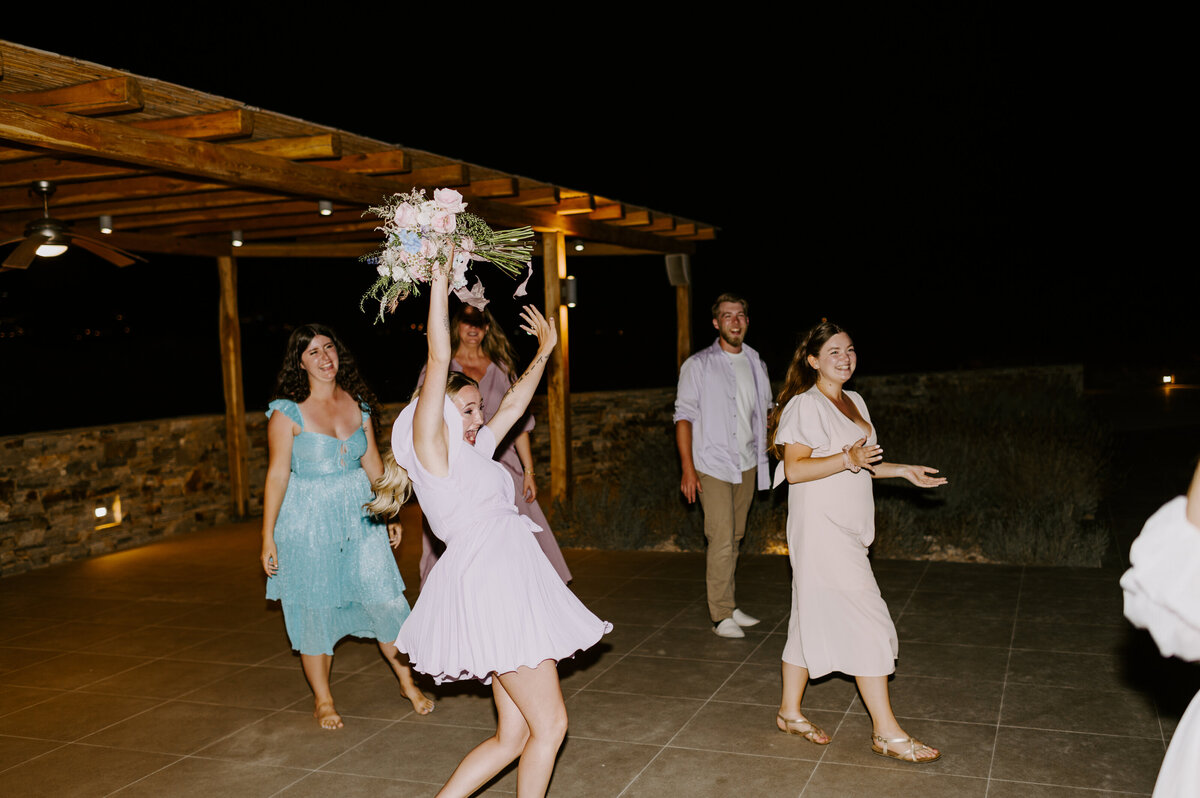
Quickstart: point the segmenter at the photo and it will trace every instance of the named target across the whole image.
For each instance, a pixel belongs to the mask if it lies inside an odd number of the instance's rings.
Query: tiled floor
[[[787,559],[747,556],[739,569],[739,601],[764,622],[740,642],[715,638],[705,615],[702,558],[693,554],[570,551],[577,594],[617,628],[595,649],[559,667],[572,725],[551,785],[552,796],[605,796],[869,796],[1073,798],[1148,794],[1176,720],[1197,684],[1194,668],[1161,660],[1143,634],[1132,631],[1122,619],[1117,571],[1052,569],[881,561],[874,568],[898,626],[902,655],[892,689],[896,709],[908,730],[945,751],[942,761],[916,768],[870,754],[867,719],[851,681],[834,676],[811,685],[805,710],[835,737],[822,748],[774,729],[789,593]],[[489,695],[474,685],[432,690],[440,705],[430,717],[413,716],[373,646],[350,639],[339,646],[334,667],[335,695],[347,725],[339,732],[321,732],[311,717],[311,696],[285,638],[280,611],[264,601],[255,523],[213,529],[140,549],[0,580],[0,796],[432,796],[462,755],[495,728]],[[406,582],[415,586],[416,551],[411,534],[400,555]],[[489,795],[513,794],[516,774],[510,769],[484,791]]]

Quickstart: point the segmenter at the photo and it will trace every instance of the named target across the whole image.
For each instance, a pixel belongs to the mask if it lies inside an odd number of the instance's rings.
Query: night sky
[[[12,27],[3,34],[14,41],[176,83],[307,120],[714,224],[722,230],[693,257],[695,346],[711,342],[707,305],[724,289],[743,293],[751,302],[750,344],[762,351],[773,377],[781,378],[799,333],[823,316],[839,322],[856,338],[860,374],[1084,362],[1093,385],[1121,385],[1164,370],[1196,374],[1194,265],[1165,242],[1184,211],[1147,188],[1142,176],[1172,165],[1170,131],[1152,147],[1130,118],[1167,128],[1132,69],[1119,20],[1006,18],[986,5],[949,4],[926,18],[865,16],[836,26],[800,17],[689,20],[668,33],[612,17],[542,27],[516,16],[507,23],[520,48],[486,45],[480,19],[471,18],[470,33],[413,16],[381,17],[374,34],[343,34],[341,25],[281,28],[275,16],[243,14],[236,22],[197,19],[161,38],[144,24],[101,36]],[[0,340],[0,348],[29,379],[30,391],[4,391],[3,433],[222,410],[216,331],[217,274],[211,259],[160,258],[122,270],[70,253],[54,263],[0,276],[0,328],[20,324],[38,334]],[[354,261],[240,261],[247,406],[265,407],[290,325],[318,319],[335,325],[354,349],[366,376],[386,401],[404,399],[424,358],[421,303],[411,302],[383,326],[373,326],[356,302],[374,275]],[[581,305],[571,312],[571,381],[574,391],[674,384],[674,297],[660,257],[568,259],[580,283]],[[502,275],[483,273],[501,321],[516,319]],[[1168,53],[1156,53],[1151,72],[1171,69]]]

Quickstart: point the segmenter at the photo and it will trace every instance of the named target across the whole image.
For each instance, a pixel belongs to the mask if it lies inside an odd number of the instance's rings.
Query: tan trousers
[[[735,576],[739,545],[745,534],[747,516],[756,485],[756,467],[743,472],[741,484],[732,484],[697,471],[701,488],[700,499],[704,515],[704,526],[707,543],[706,579],[708,604],[712,620],[716,623],[730,617],[737,605],[734,598]]]

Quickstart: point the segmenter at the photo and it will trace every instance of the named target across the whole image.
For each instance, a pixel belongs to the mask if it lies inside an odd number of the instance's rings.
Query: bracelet
[[[531,468],[524,468],[524,474],[528,476],[535,476],[535,472],[533,468],[529,467]]]
[[[850,471],[853,473],[858,473],[860,469],[851,462],[848,452],[850,445],[848,444],[842,448],[844,470],[845,469]]]

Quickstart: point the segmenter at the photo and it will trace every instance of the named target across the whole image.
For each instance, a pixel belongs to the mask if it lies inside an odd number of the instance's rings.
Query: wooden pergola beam
[[[0,100],[53,109],[78,115],[86,115],[136,111],[144,107],[144,99],[140,84],[136,78],[126,76],[101,79],[78,84],[37,91],[13,92],[0,93]]]
[[[151,130],[183,138],[205,140],[220,140],[253,136],[255,119],[254,113],[247,109],[237,108],[228,110],[185,116],[133,121],[125,123],[140,129]]]
[[[290,160],[336,159],[342,156],[342,146],[341,135],[334,133],[234,142],[227,145],[241,150],[269,155]]]
[[[347,242],[345,243],[304,243],[286,244],[248,243],[238,249],[238,258],[243,259],[256,257],[269,258],[356,258],[369,252],[377,246],[376,242]]]
[[[0,100],[0,138],[86,156],[104,157],[196,176],[202,179],[290,194],[357,204],[377,203],[384,195],[422,185],[412,179],[416,172],[399,179],[345,173],[207,142],[177,138],[104,120],[86,118]],[[502,224],[527,225],[634,248],[666,252],[679,249],[682,245],[649,233],[632,232],[577,216],[561,216],[550,210],[506,202],[475,199],[471,208],[490,221]],[[430,168],[443,171],[446,178],[460,177],[459,186],[469,183],[468,168],[462,164]],[[431,180],[423,185],[456,185],[456,180]]]
[[[554,208],[555,212],[560,215],[591,214],[596,210],[595,199],[589,195],[579,197],[563,198]]]

